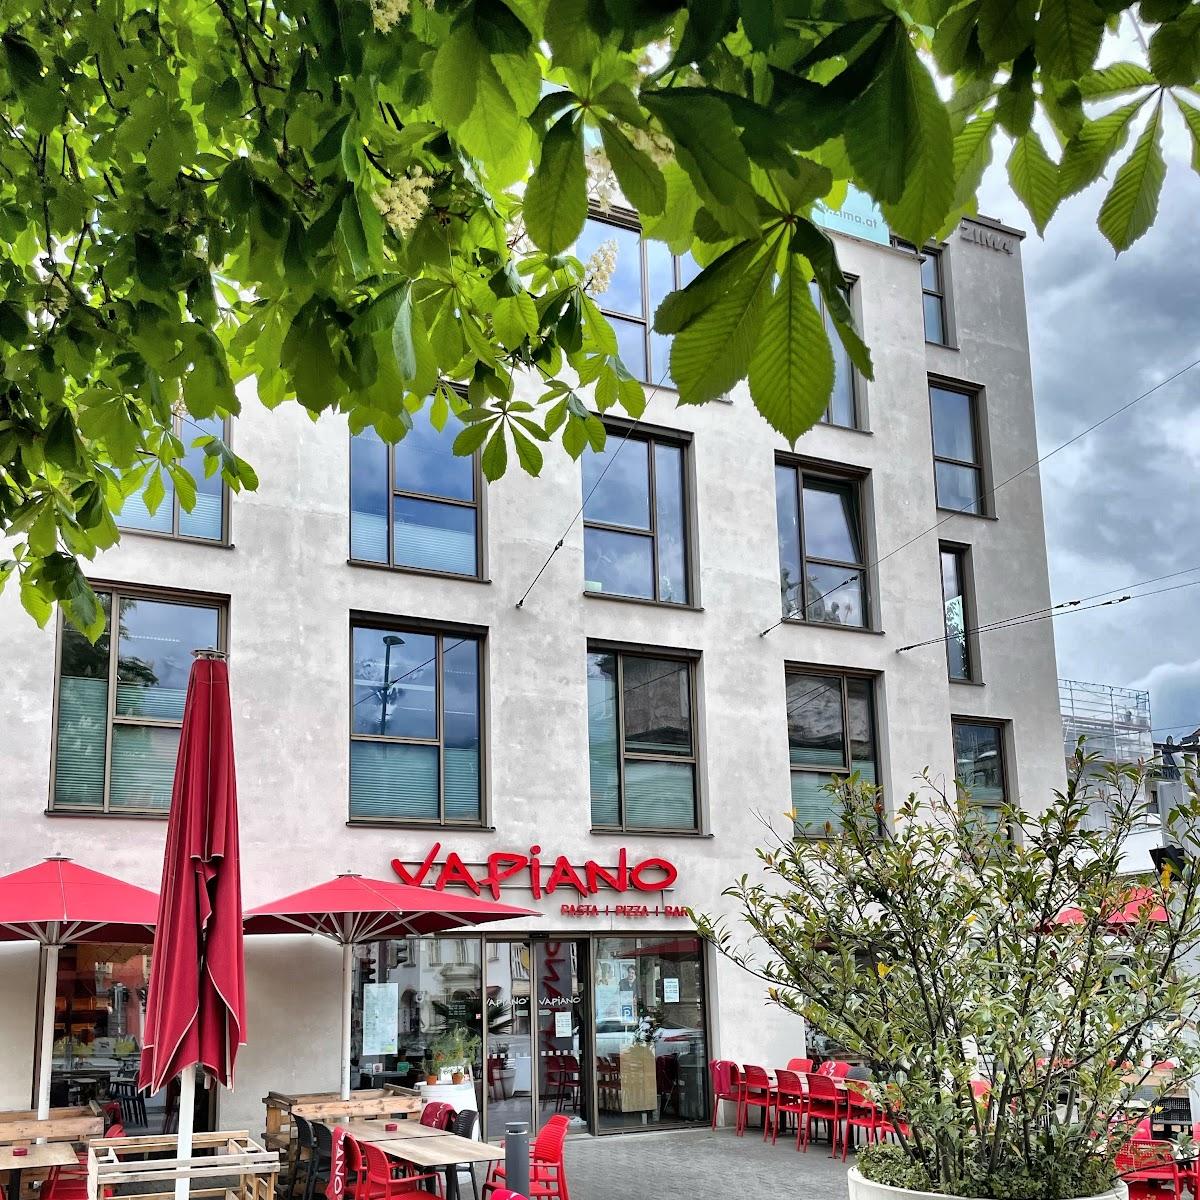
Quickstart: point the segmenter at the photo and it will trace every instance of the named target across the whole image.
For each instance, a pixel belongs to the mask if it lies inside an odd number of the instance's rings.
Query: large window
[[[958,681],[971,681],[974,677],[969,629],[969,610],[966,591],[966,565],[967,551],[960,547],[941,545],[940,560],[944,610],[944,621],[949,678]]]
[[[640,380],[674,386],[669,374],[670,337],[653,332],[653,314],[666,295],[688,284],[700,270],[690,255],[676,258],[662,242],[643,240],[636,228],[590,216],[577,243],[574,254],[586,264],[601,246],[613,252],[611,272],[601,272],[601,277],[589,289],[615,330],[621,359],[628,370]]]
[[[592,592],[678,604],[689,603],[689,567],[687,541],[687,509],[683,443],[654,437],[625,435],[620,429],[611,429],[603,451],[585,453],[583,460],[585,567],[585,589]]]
[[[857,391],[856,377],[851,359],[843,345],[826,306],[818,285],[814,282],[810,285],[814,301],[821,314],[824,326],[832,349],[835,367],[833,390],[829,405],[820,419],[821,423],[852,428],[858,428]],[[847,282],[846,293],[848,299],[852,285]]]
[[[869,625],[864,544],[859,505],[860,488],[859,481],[833,478],[792,463],[776,464],[776,486],[781,598],[786,618],[823,623],[862,627]]]
[[[978,428],[977,397],[974,393],[937,384],[930,384],[930,395],[934,458],[936,504],[940,508],[980,515],[984,513],[982,460]]]
[[[926,341],[943,345],[950,345],[946,312],[944,275],[941,249],[926,247],[919,251],[910,243],[895,239],[894,244],[917,255],[920,260],[924,328]]]
[[[60,626],[55,737],[51,809],[61,811],[166,814],[169,808],[181,724],[193,649],[225,648],[223,610],[216,602],[179,600],[121,589],[96,589],[108,626],[94,645],[65,621]]]
[[[165,492],[153,514],[146,505],[145,494],[150,474],[124,502],[115,522],[123,529],[155,533],[187,540],[222,542],[227,538],[226,508],[228,492],[218,472],[206,475],[207,456],[203,447],[192,444],[202,438],[213,437],[224,440],[227,433],[225,423],[217,417],[200,420],[175,416],[174,431],[185,447],[182,465],[190,474],[195,483],[196,497],[190,512],[183,508],[171,476],[164,470],[159,476]]]
[[[865,677],[826,673],[798,667],[786,669],[786,695],[791,775],[791,796],[796,836],[821,836],[840,828],[840,819],[834,798],[827,789],[832,779],[856,772],[867,783],[876,783],[878,775],[872,680]]]
[[[952,724],[956,782],[969,794],[970,802],[981,810],[988,825],[994,828],[1001,822],[1001,810],[1009,801],[1006,782],[1003,728],[1001,724],[954,718]]]
[[[352,819],[479,824],[482,811],[480,641],[473,635],[356,625],[352,629],[352,728],[350,748],[350,814]]]
[[[697,828],[696,777],[696,737],[694,727],[694,664],[688,660],[596,649],[587,655],[589,756],[593,826],[604,829],[693,830]]]
[[[474,577],[479,575],[480,485],[476,456],[455,456],[451,447],[458,427],[452,418],[443,431],[432,428],[426,409],[414,415],[414,426],[398,444],[389,447],[372,428],[351,438],[351,560]]]

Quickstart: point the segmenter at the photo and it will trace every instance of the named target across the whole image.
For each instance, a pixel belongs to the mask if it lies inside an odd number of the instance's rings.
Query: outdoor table
[[[26,1147],[27,1153],[23,1155],[13,1155],[14,1147],[6,1145],[0,1147],[0,1171],[9,1171],[9,1179],[7,1192],[8,1200],[19,1200],[22,1174],[25,1169],[43,1169],[76,1164],[78,1160],[71,1143],[51,1142]]]
[[[436,1137],[407,1139],[378,1143],[379,1148],[388,1154],[416,1166],[435,1169],[444,1167],[446,1174],[445,1200],[460,1200],[457,1168],[460,1164],[504,1161],[505,1151],[497,1147],[453,1134],[440,1133]]]
[[[375,1143],[441,1136],[445,1136],[444,1132],[429,1126],[422,1125],[417,1121],[396,1121],[397,1129],[386,1130],[384,1126],[390,1122],[353,1120],[340,1124],[356,1141]]]

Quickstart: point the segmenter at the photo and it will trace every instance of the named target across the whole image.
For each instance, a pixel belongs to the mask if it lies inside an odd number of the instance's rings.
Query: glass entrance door
[[[507,1121],[525,1121],[533,1127],[534,1066],[534,1044],[532,1034],[532,996],[531,948],[528,939],[490,940],[486,943],[485,967],[487,1059],[484,1086],[486,1106],[486,1131],[489,1138],[502,1137]]]
[[[547,940],[534,941],[535,1027],[538,1095],[536,1122],[538,1128],[550,1117],[560,1113],[568,1116],[574,1131],[589,1129],[591,1104],[588,999],[587,940]]]

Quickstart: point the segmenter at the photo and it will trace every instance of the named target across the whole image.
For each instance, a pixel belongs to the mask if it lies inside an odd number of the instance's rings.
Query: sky
[[[1142,592],[1197,581],[1197,586],[1054,619],[1060,677],[1149,689],[1155,738],[1180,737],[1200,726],[1200,483],[1200,370],[1198,366],[1044,463],[1041,469],[1052,596],[1055,604],[1195,567],[1197,571],[1150,585]],[[1181,120],[1169,105],[1165,151],[1169,165],[1157,220],[1149,232],[1124,254],[1116,257],[1094,224],[1109,183],[1104,180],[1063,204],[1040,239],[1000,167],[991,168],[980,194],[980,211],[1030,232],[1022,247],[1040,449],[1043,455],[1200,356],[1200,177],[1191,171],[1189,142]]]

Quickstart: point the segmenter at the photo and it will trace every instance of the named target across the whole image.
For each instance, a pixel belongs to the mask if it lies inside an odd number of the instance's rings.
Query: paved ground
[[[806,1153],[797,1153],[792,1140],[764,1144],[757,1130],[750,1129],[743,1138],[735,1138],[732,1129],[704,1130],[690,1130],[595,1138],[572,1138],[567,1141],[566,1161],[571,1200],[734,1200],[785,1197],[789,1200],[845,1200],[847,1163],[830,1159],[827,1144],[813,1144]]]

